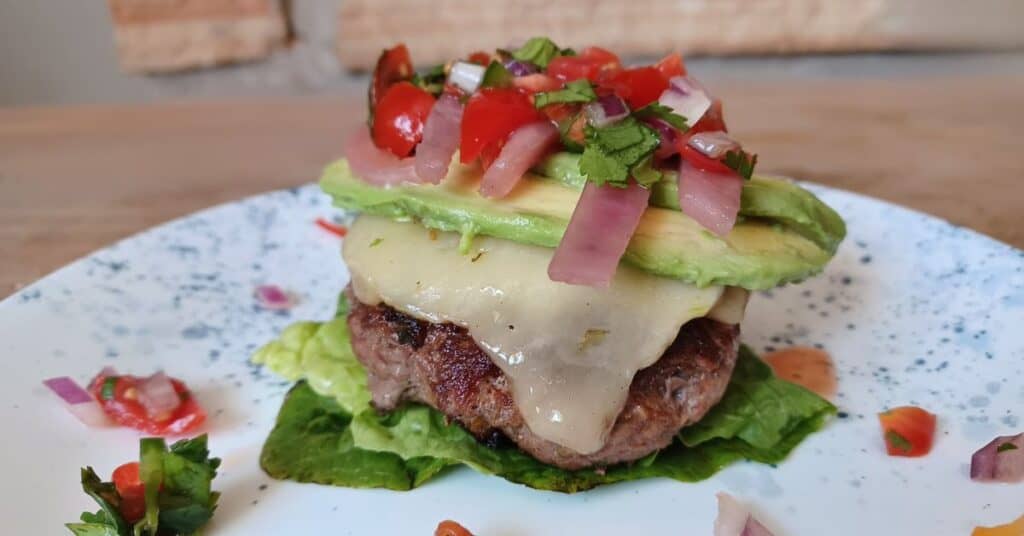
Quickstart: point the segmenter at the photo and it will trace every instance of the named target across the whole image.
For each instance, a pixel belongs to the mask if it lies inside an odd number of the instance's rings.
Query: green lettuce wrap
[[[410,403],[386,414],[378,414],[370,405],[365,372],[351,349],[349,332],[344,316],[348,309],[342,301],[337,318],[324,323],[302,322],[285,329],[280,338],[261,348],[252,359],[285,378],[299,381],[287,396],[261,455],[261,466],[271,477],[352,487],[376,487],[400,490],[412,489],[453,465],[466,465],[478,471],[538,489],[572,493],[611,483],[659,476],[689,483],[705,479],[739,459],[771,464],[781,462],[806,437],[820,428],[836,408],[829,402],[799,386],[776,378],[768,367],[746,346],[741,347],[736,367],[723,399],[699,422],[682,430],[672,444],[637,461],[602,468],[567,471],[538,461],[514,446],[489,447],[478,442],[470,433],[431,407]]]

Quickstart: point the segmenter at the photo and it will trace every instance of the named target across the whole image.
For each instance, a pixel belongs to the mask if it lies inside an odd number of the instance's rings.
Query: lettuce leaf
[[[350,428],[351,414],[333,398],[317,394],[306,382],[300,382],[289,392],[278,416],[276,424],[261,452],[260,463],[265,472],[274,478],[358,488],[384,488],[396,490],[408,490],[422,483],[451,463],[443,460],[421,457],[412,457],[407,461],[395,454],[360,449],[354,446]]]
[[[677,440],[668,447],[635,462],[594,470],[568,471],[539,462],[514,446],[487,447],[435,409],[419,404],[408,404],[384,415],[367,406],[352,406],[345,401],[369,399],[369,395],[342,391],[366,388],[364,383],[346,380],[333,383],[319,376],[326,369],[315,367],[306,370],[301,364],[314,352],[330,352],[319,359],[339,362],[334,370],[349,370],[359,366],[348,344],[347,325],[341,318],[322,324],[299,349],[285,350],[271,342],[256,355],[273,370],[300,371],[303,379],[288,395],[261,456],[261,464],[272,477],[353,487],[380,487],[402,490],[417,486],[450,465],[462,463],[482,472],[534,488],[571,493],[610,483],[660,476],[686,482],[704,480],[729,464],[743,459],[772,464],[782,461],[807,436],[820,428],[836,408],[802,387],[780,380],[746,346],[741,349],[736,368],[723,399],[702,421],[681,431]],[[315,342],[324,330],[333,331],[335,344],[327,345]]]

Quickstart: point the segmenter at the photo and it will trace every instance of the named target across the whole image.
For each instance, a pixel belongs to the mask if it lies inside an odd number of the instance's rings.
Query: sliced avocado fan
[[[812,194],[795,185],[776,179],[756,178],[744,184],[740,220],[727,237],[719,238],[679,211],[674,181],[668,176],[652,188],[652,206],[644,213],[622,261],[656,275],[688,281],[698,286],[726,285],[758,290],[804,279],[821,271],[846,233],[842,218]],[[382,188],[357,179],[343,158],[326,167],[319,183],[339,207],[406,221],[416,221],[428,228],[462,233],[466,243],[477,234],[551,248],[558,246],[578,199],[583,182],[572,155],[558,154],[542,163],[536,170],[543,174],[528,174],[511,194],[497,201],[478,195],[480,174],[477,168],[454,165],[441,185],[411,184]]]

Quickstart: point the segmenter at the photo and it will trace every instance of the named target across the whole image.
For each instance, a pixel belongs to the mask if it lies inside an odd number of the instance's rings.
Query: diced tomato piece
[[[515,129],[544,117],[535,109],[527,92],[513,88],[484,88],[471,97],[465,106],[461,128],[460,158],[462,163],[469,163],[475,160],[485,148],[493,144],[502,143]]]
[[[171,378],[171,382],[180,399],[180,405],[167,415],[152,417],[138,400],[138,386],[143,378],[132,376],[107,376],[101,373],[90,383],[89,390],[106,414],[115,422],[120,425],[133,428],[156,436],[182,435],[195,429],[205,421],[206,414],[185,385],[179,380]]]
[[[532,93],[560,90],[563,85],[562,80],[553,77],[542,73],[536,73],[515,78],[511,81],[513,86],[527,91]]]
[[[587,47],[578,56],[560,56],[552,59],[547,68],[548,74],[567,82],[584,78],[596,82],[601,75],[616,71],[622,67],[618,56],[604,49],[597,47]]]
[[[375,109],[377,104],[389,87],[398,82],[411,79],[414,73],[413,66],[409,52],[404,44],[399,44],[394,47],[383,51],[377,62],[369,89],[369,104],[371,112]]]
[[[437,526],[434,536],[473,536],[472,533],[455,521],[449,520],[444,520]]]
[[[931,450],[936,426],[936,416],[918,407],[904,405],[879,414],[878,417],[882,428],[888,454],[892,456],[913,457],[924,456]]]
[[[724,119],[722,104],[721,99],[715,99],[708,110],[686,133],[690,135],[701,132],[716,131],[728,132]]]
[[[695,167],[704,171],[715,173],[735,173],[732,169],[727,166],[721,161],[710,158],[688,144],[685,144],[680,146],[680,155],[689,163]]]
[[[669,86],[668,79],[655,67],[638,67],[615,72],[602,80],[599,85],[610,89],[617,95],[625,100],[633,110],[638,109],[658,99]]]
[[[1003,525],[988,527],[975,527],[970,536],[1020,536],[1024,535],[1024,514],[1014,521]]]
[[[140,462],[128,462],[115,469],[112,475],[112,480],[121,500],[118,509],[128,523],[133,523],[144,517],[145,509],[144,486],[139,475]]]
[[[557,123],[577,113],[580,109],[580,105],[565,103],[557,103],[548,105],[541,109],[541,112],[549,119]]]
[[[491,60],[491,56],[489,53],[482,51],[476,51],[469,55],[468,60],[472,63],[485,66],[489,64]]]
[[[347,233],[347,228],[322,218],[317,218],[315,221],[316,225],[325,230],[339,237],[345,237]]]
[[[388,89],[378,104],[372,129],[373,139],[378,147],[388,150],[399,157],[407,157],[422,139],[423,126],[435,102],[434,96],[409,82],[399,82]]]
[[[666,79],[670,79],[676,76],[685,76],[687,72],[682,56],[677,51],[668,55],[655,64],[655,68],[659,70]]]
[[[585,146],[585,134],[586,118],[583,113],[579,113],[574,117],[566,120],[572,122],[568,129],[566,130],[565,137],[580,146]]]

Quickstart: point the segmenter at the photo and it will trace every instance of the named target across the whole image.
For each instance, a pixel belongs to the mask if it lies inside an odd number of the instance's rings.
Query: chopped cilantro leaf
[[[105,378],[101,388],[101,399],[106,400],[110,400],[114,399],[115,395],[116,388],[117,382],[119,378],[116,376],[112,376]]]
[[[885,437],[888,443],[894,448],[903,452],[910,452],[913,448],[911,443],[902,435],[892,430],[890,430],[885,432]]]
[[[734,150],[726,153],[724,160],[724,164],[735,171],[746,180],[750,180],[757,161],[757,154],[752,155],[742,150]]]
[[[535,95],[534,100],[535,107],[539,109],[549,104],[560,103],[586,103],[596,100],[597,96],[589,80],[583,79],[569,82],[563,89],[549,92],[540,92]]]
[[[561,141],[566,151],[577,153],[583,152],[584,147],[578,140],[573,138],[573,127],[577,122],[582,120],[582,111],[562,120],[558,125],[559,132]]]
[[[546,37],[535,37],[530,39],[520,48],[512,52],[512,57],[518,60],[524,61],[528,61],[542,68],[546,68],[551,60],[560,54],[560,48],[552,41]]]
[[[654,101],[635,111],[634,115],[642,119],[656,118],[664,121],[676,128],[684,132],[689,129],[686,117],[673,112],[672,108],[663,105],[656,101]]]
[[[634,180],[642,186],[647,187],[659,181],[662,177],[662,173],[652,167],[653,159],[653,155],[649,155],[630,169],[630,173]]]
[[[999,453],[1012,450],[1016,450],[1019,448],[1015,444],[1008,442],[999,445],[996,450],[998,454]]]
[[[630,117],[609,126],[597,128],[589,126],[585,127],[586,137],[586,145],[579,164],[581,173],[589,179],[599,185],[607,183],[617,187],[627,187],[628,179],[635,167],[642,174],[645,180],[650,180],[652,170],[648,162],[646,168],[637,165],[649,158],[659,144],[659,136],[654,130]]]
[[[572,48],[565,48],[560,50],[559,55],[560,56],[576,56],[578,55],[576,51]]]
[[[503,64],[497,61],[492,60],[486,69],[482,78],[481,87],[508,87],[512,85],[513,76]]]
[[[445,64],[439,64],[430,68],[422,74],[418,73],[414,73],[410,81],[418,87],[436,96],[440,94],[443,90],[444,83],[446,79]]]

